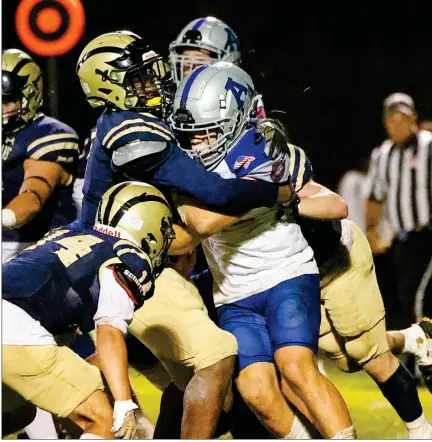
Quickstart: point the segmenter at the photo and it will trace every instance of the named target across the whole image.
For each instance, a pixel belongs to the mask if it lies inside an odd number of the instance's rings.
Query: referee
[[[395,93],[386,98],[383,111],[384,123],[389,138],[373,151],[372,155],[368,181],[366,188],[366,233],[374,255],[384,254],[391,242],[385,243],[380,236],[377,228],[384,214],[390,222],[394,235],[392,247],[393,263],[392,276],[395,280],[397,321],[400,328],[408,327],[413,323],[419,321],[423,315],[432,315],[432,225],[431,221],[432,205],[432,133],[418,128],[417,116],[412,98],[404,93]]]

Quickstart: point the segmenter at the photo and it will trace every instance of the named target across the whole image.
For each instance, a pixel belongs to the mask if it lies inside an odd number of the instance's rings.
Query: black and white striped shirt
[[[366,198],[384,203],[386,207],[387,217],[396,233],[414,231],[431,224],[432,214],[432,133],[427,131],[420,131],[417,136],[413,137],[402,146],[387,140],[372,152],[371,161],[366,188]]]

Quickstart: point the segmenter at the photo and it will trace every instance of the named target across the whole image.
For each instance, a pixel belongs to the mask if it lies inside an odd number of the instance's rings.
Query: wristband
[[[10,229],[16,226],[16,217],[14,213],[11,209],[3,209],[2,212],[2,226]]]

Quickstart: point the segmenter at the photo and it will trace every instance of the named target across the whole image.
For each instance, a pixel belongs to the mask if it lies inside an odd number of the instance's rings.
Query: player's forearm
[[[365,207],[365,217],[366,231],[365,233],[373,253],[378,254],[382,253],[390,245],[383,243],[378,227],[384,215],[384,209],[382,204],[378,202],[371,200],[367,200]]]
[[[197,162],[176,149],[168,159],[160,166],[151,179],[152,183],[167,186],[203,203],[214,210],[233,215],[240,215],[256,207],[273,207],[276,203],[280,192],[276,186],[270,183],[257,181],[253,182],[245,180],[229,179],[224,179],[215,173],[209,172]]]
[[[18,195],[8,204],[3,213],[2,222],[3,227],[9,229],[17,228],[26,224],[34,218],[41,210],[44,205],[51,195],[55,187],[61,181],[63,170],[58,164],[41,161],[35,161],[30,159],[25,161],[24,165],[25,173],[23,182]]]
[[[185,205],[182,209],[184,212],[184,220],[189,228],[191,228],[200,238],[205,239],[215,234],[224,228],[239,220],[239,217],[235,216],[224,215],[194,206]]]
[[[34,218],[39,213],[42,208],[42,205],[38,197],[34,194],[30,192],[26,192],[20,194],[11,201],[3,210],[2,223],[4,228],[9,229],[18,228],[26,224]]]
[[[314,219],[329,219],[327,220],[336,219],[345,219],[348,215],[348,207],[344,200],[336,193],[329,191],[322,191],[320,193],[306,197],[301,197],[298,209],[301,216]]]
[[[169,255],[182,255],[188,253],[194,249],[198,245],[201,240],[200,236],[190,228],[186,226],[175,225],[173,226],[175,233],[176,237],[169,249],[168,252]]]
[[[107,325],[102,325],[97,327],[97,352],[100,366],[108,384],[115,401],[123,401],[130,400],[132,397],[128,373],[127,351],[123,333],[117,328]]]

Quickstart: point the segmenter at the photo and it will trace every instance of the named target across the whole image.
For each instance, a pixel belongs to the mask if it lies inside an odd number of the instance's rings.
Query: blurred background
[[[397,91],[406,92],[414,98],[420,119],[432,119],[432,64],[430,56],[432,33],[429,16],[417,1],[413,7],[397,7],[396,3],[376,2],[350,4],[340,7],[299,2],[295,3],[267,0],[258,8],[255,2],[241,0],[157,1],[123,0],[82,0],[86,13],[86,31],[76,47],[65,55],[57,57],[59,114],[55,116],[70,125],[82,136],[86,136],[97,115],[85,101],[75,71],[76,62],[81,51],[91,39],[104,32],[126,28],[145,37],[165,56],[168,52],[168,45],[188,22],[197,17],[211,15],[218,17],[232,27],[239,37],[244,64],[264,97],[266,108],[281,110],[280,116],[287,126],[291,140],[305,149],[315,167],[318,180],[334,189],[345,171],[359,165],[364,157],[386,137],[382,124],[382,101],[389,94]],[[7,1],[2,4],[3,49],[14,47],[26,50],[19,40],[14,27],[14,15],[18,1]],[[35,55],[42,68],[46,68],[46,62]]]

